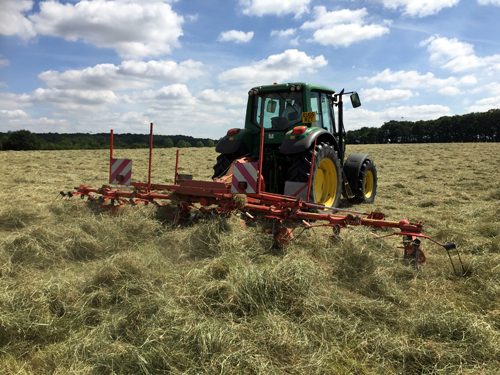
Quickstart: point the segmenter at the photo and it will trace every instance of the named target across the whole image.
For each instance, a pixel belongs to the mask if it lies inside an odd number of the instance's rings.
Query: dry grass
[[[418,273],[400,262],[399,239],[374,240],[368,227],[342,231],[342,240],[332,245],[321,230],[307,231],[285,251],[274,249],[260,222],[245,229],[238,218],[201,218],[196,225],[174,229],[152,205],[132,207],[114,217],[99,212],[95,206],[77,198],[62,200],[56,195],[82,183],[97,187],[106,182],[109,156],[106,151],[0,152],[0,313],[0,374],[197,374],[202,373],[301,374],[500,374],[500,144],[437,144],[431,145],[381,145],[349,146],[348,152],[372,152],[378,169],[379,187],[375,205],[351,207],[355,210],[384,211],[389,219],[424,220],[426,233],[440,241],[457,241],[469,274],[464,278],[455,277],[444,251],[428,242],[423,243],[428,261]],[[209,179],[216,154],[212,149],[181,149],[180,173],[191,173],[198,179]],[[153,182],[173,183],[175,150],[154,150]],[[134,159],[133,180],[147,180],[147,150],[118,150],[114,156]]]

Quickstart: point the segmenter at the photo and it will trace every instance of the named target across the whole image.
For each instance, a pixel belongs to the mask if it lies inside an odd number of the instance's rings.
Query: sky
[[[290,82],[308,82],[359,93],[363,106],[353,109],[347,104],[344,119],[346,130],[380,126],[391,120],[408,121],[426,120],[500,108],[500,0],[132,0],[81,0],[64,1],[0,0],[0,132],[26,129],[36,133],[103,133],[113,129],[115,133],[149,133],[149,124],[154,123],[154,134],[173,135],[180,134],[218,139],[231,128],[243,127],[249,88],[261,85]]]

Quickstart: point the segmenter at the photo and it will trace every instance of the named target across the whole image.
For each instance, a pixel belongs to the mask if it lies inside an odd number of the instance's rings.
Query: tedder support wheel
[[[377,171],[375,166],[371,160],[366,159],[361,167],[358,177],[358,188],[353,191],[355,197],[349,200],[350,202],[355,203],[373,203],[375,198],[377,187]]]
[[[221,154],[217,157],[217,161],[213,168],[214,169],[214,173],[211,179],[216,178],[223,176],[230,166],[235,158],[234,155],[230,154]]]
[[[331,207],[338,207],[340,201],[342,190],[342,172],[340,162],[336,152],[332,145],[326,143],[322,143],[316,146],[312,180],[310,196],[310,201],[316,203]],[[312,155],[312,149],[303,153],[297,155],[292,158],[292,164],[288,171],[288,181],[308,182],[309,177]]]

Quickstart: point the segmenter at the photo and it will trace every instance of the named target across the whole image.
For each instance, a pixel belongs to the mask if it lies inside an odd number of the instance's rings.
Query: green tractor
[[[356,92],[345,93],[343,89],[339,94],[326,86],[300,82],[253,87],[249,92],[245,123],[245,129],[231,129],[217,142],[216,151],[220,154],[214,167],[214,179],[224,176],[234,161],[244,156],[258,162],[260,151],[260,131],[264,127],[264,144],[262,170],[266,191],[278,194],[292,195],[311,179],[311,184],[309,201],[331,207],[338,207],[342,193],[351,203],[373,203],[376,194],[377,184],[377,173],[374,163],[368,158],[370,154],[351,154],[345,160],[345,131],[343,121],[343,96],[349,94],[354,109],[362,104]],[[307,188],[296,196],[305,198]],[[334,110],[335,106],[337,110],[337,121],[335,121]],[[311,164],[314,154],[314,163],[311,176]]]

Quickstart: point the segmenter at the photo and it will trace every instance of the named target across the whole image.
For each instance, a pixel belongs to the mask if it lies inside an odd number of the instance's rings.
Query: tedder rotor
[[[151,123],[149,158],[149,173],[148,182],[131,182],[131,159],[113,159],[113,131],[111,130],[110,165],[109,184],[96,189],[83,184],[75,188],[76,192],[60,192],[64,196],[70,197],[77,195],[99,203],[99,207],[114,212],[128,204],[134,205],[143,202],[150,203],[160,206],[169,205],[177,207],[173,220],[177,224],[184,218],[190,218],[193,208],[205,213],[222,214],[241,213],[251,219],[271,218],[274,223],[272,232],[273,240],[281,247],[285,247],[294,239],[293,230],[284,225],[288,223],[304,228],[321,227],[332,227],[334,239],[338,237],[341,229],[351,226],[366,226],[374,228],[393,228],[394,232],[384,236],[373,234],[377,238],[399,235],[403,240],[404,258],[409,260],[416,269],[426,259],[420,247],[420,239],[428,239],[446,250],[455,273],[463,275],[465,271],[455,243],[442,244],[422,234],[422,222],[412,223],[407,220],[393,221],[386,220],[384,212],[362,212],[342,209],[311,201],[311,193],[315,153],[310,163],[309,180],[303,183],[292,193],[286,195],[266,191],[262,170],[264,131],[264,126],[260,132],[260,155],[257,162],[251,161],[247,158],[240,158],[233,161],[223,177],[214,177],[212,181],[193,180],[193,175],[178,174],[179,152],[177,150],[174,184],[155,184],[151,182],[153,126]],[[455,266],[452,255],[457,257],[460,269]],[[302,191],[308,192],[300,197]]]

